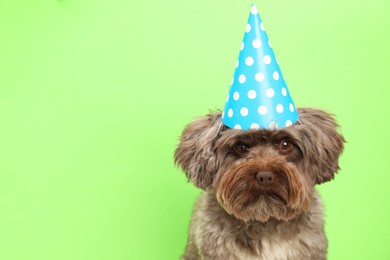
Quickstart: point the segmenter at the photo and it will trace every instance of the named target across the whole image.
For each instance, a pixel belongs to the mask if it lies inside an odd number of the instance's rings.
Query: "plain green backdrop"
[[[73,260],[178,259],[185,245],[192,204],[199,193],[173,165],[172,155],[182,128],[195,117],[207,113],[209,109],[222,109],[231,79],[250,8],[250,1],[214,0],[181,1],[177,0],[61,0],[0,0],[0,260]],[[389,98],[390,92],[390,4],[389,0],[255,0],[296,105],[322,108],[336,114],[348,143],[341,159],[341,170],[334,180],[319,187],[326,207],[326,230],[329,240],[329,260],[390,260],[390,136]]]

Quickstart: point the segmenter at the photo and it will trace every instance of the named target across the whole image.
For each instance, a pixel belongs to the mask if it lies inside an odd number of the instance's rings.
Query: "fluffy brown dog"
[[[323,226],[323,207],[318,194],[315,190],[314,186],[332,179],[339,168],[338,159],[343,149],[344,138],[337,130],[338,126],[333,117],[329,114],[320,110],[305,108],[298,109],[300,119],[292,126],[275,130],[262,129],[245,131],[228,128],[221,123],[221,112],[212,113],[189,124],[183,132],[178,146],[175,152],[175,163],[181,166],[190,181],[196,186],[204,190],[196,202],[189,230],[189,239],[183,259],[252,259],[283,260],[326,259],[327,241]]]

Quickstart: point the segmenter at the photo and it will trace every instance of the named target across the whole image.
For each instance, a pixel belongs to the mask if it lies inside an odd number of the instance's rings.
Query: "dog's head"
[[[300,119],[292,126],[275,130],[260,129],[247,131],[228,128],[221,123],[221,113],[217,112],[198,119],[191,123],[184,129],[178,146],[175,152],[175,163],[181,166],[188,178],[196,186],[202,189],[214,191],[220,204],[227,212],[244,221],[256,220],[264,222],[271,217],[281,220],[290,220],[309,208],[314,190],[314,185],[331,180],[339,168],[338,159],[343,149],[344,137],[337,131],[338,125],[330,114],[316,109],[303,108],[299,110]]]

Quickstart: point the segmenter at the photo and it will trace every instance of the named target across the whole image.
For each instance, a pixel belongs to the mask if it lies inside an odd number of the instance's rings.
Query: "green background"
[[[172,155],[182,128],[195,117],[207,113],[209,109],[222,109],[231,79],[250,8],[250,1],[199,0],[195,1],[163,0],[93,0],[0,0],[0,260],[61,260],[178,259],[185,245],[187,228],[193,202],[199,193],[173,165]],[[297,106],[319,107],[336,114],[348,143],[341,159],[341,170],[334,181],[319,186],[326,208],[326,231],[330,242],[329,260],[364,259],[390,259],[389,132],[390,4],[389,0],[256,0],[290,91]]]

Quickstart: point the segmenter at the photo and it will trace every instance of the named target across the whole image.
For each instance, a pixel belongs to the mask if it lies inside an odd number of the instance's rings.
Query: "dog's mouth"
[[[274,202],[281,204],[286,205],[288,204],[287,200],[277,193],[275,192],[270,192],[266,194],[266,197],[270,199],[273,203]]]
[[[272,191],[265,191],[267,192],[262,192],[256,196],[253,196],[247,199],[242,205],[241,210],[245,210],[244,209],[255,205],[261,200],[265,201],[267,203],[275,204],[280,205],[287,206],[288,204],[287,198],[284,198],[283,196],[276,192]]]

